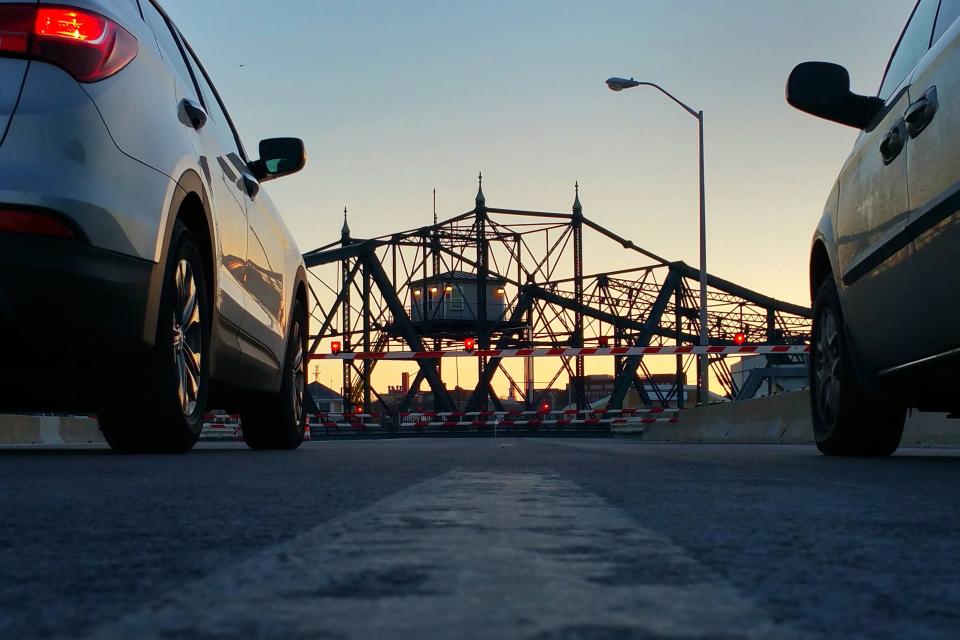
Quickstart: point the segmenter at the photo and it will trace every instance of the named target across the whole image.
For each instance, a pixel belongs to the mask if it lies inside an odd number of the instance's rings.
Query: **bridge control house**
[[[440,335],[455,336],[462,332],[467,335],[474,331],[480,316],[477,274],[458,271],[451,271],[411,282],[409,292],[409,308],[411,321],[422,335]],[[507,312],[507,301],[506,280],[491,275],[486,282],[486,317],[493,331],[506,328]]]

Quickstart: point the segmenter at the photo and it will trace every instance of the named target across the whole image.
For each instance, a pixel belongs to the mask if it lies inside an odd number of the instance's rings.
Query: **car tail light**
[[[65,6],[14,4],[0,4],[0,55],[23,57],[45,61],[63,68],[77,80],[86,83],[102,80],[115,74],[129,64],[137,55],[139,48],[136,38],[120,25],[96,13]]]
[[[74,238],[75,234],[72,228],[55,215],[39,211],[0,208],[0,233],[14,233],[32,235],[38,235],[68,239]]]

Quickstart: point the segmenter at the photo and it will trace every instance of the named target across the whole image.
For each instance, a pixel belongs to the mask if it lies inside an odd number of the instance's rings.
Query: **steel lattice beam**
[[[480,348],[562,347],[698,345],[699,299],[691,293],[697,286],[700,271],[681,262],[668,261],[584,216],[577,188],[572,213],[488,207],[481,187],[471,210],[424,227],[363,240],[351,238],[346,224],[340,241],[305,254],[312,290],[323,296],[311,313],[320,330],[312,336],[311,353],[318,353],[327,337],[342,336],[342,345],[393,352],[404,350],[446,352],[459,348],[465,336],[475,337]],[[778,300],[708,274],[708,326],[711,345],[732,345],[736,334],[743,333],[752,344],[808,345],[811,310]],[[683,380],[692,358],[681,353],[676,356],[676,373],[669,394],[653,383],[653,375],[639,357],[618,356],[610,369],[615,381],[609,406],[620,406],[630,388],[636,388],[644,402],[683,404]],[[528,407],[535,397],[532,360],[526,359],[522,387],[506,372],[499,357],[477,358],[478,381],[467,403],[470,410],[480,410],[490,401],[502,407],[493,387],[519,389]],[[461,296],[465,313],[475,318],[473,323],[446,323],[438,299],[413,301],[415,282],[438,281],[450,273],[466,274],[476,291],[474,297]],[[397,402],[397,411],[409,408],[422,381],[427,380],[440,410],[450,410],[454,403],[444,384],[438,358],[421,362],[412,390]],[[372,387],[376,362],[365,362],[356,370],[344,368],[344,387],[351,401],[361,401],[368,411],[373,398],[384,399]],[[557,368],[542,379],[550,385],[567,375],[574,402],[580,407],[586,406],[584,358],[555,358]],[[639,266],[611,271],[600,264],[590,270],[584,259],[584,246],[607,243],[600,256],[616,250],[635,256]],[[504,305],[502,315],[492,316],[488,288],[490,282],[504,282],[511,292],[497,300]],[[737,393],[723,357],[714,359],[711,366],[731,398]],[[770,355],[767,366],[804,366],[804,355]]]

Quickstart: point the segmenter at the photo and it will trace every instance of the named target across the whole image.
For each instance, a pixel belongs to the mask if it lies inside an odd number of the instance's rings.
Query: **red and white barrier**
[[[745,345],[741,346],[681,346],[635,347],[559,348],[480,350],[471,351],[369,352],[313,354],[309,357],[313,360],[412,360],[471,357],[495,357],[502,358],[525,357],[562,357],[605,356],[710,355],[732,355],[736,356],[805,354],[810,352],[809,345]]]
[[[322,429],[328,434],[344,431],[362,433],[380,426],[380,414],[327,413],[319,413],[308,416],[308,427]]]
[[[616,410],[596,409],[579,410],[571,409],[546,412],[536,410],[518,411],[434,412],[406,413],[400,415],[400,428],[421,432],[427,429],[441,429],[449,432],[460,431],[485,431],[517,429],[535,431],[540,429],[605,430],[618,426],[676,422],[678,410],[667,408],[628,408]],[[349,433],[362,434],[381,429],[380,414],[322,413],[308,415],[304,441],[311,441],[313,429],[321,429],[326,435]],[[205,440],[243,440],[240,415],[223,414],[206,414],[201,437]]]
[[[572,427],[581,429],[604,428],[629,424],[648,424],[661,422],[676,423],[677,410],[664,408],[640,408],[636,409],[602,410],[565,410],[546,412],[536,410],[500,412],[433,412],[401,414],[401,428],[405,426],[420,431],[429,428],[440,428],[448,430],[467,429],[487,430],[497,428],[523,428],[528,429]]]
[[[493,412],[427,412],[423,413],[405,413],[400,415],[401,427],[410,426],[417,430],[421,430],[425,428],[442,428],[451,429],[472,427],[481,429],[494,427],[497,423],[497,414]]]
[[[201,439],[242,439],[242,431],[240,421],[240,416],[235,414],[211,414],[204,415],[204,424],[201,433]]]

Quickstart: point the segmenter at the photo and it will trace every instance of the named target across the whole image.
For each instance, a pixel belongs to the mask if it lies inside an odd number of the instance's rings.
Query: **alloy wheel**
[[[291,361],[293,381],[292,390],[293,397],[292,399],[294,415],[298,421],[302,420],[305,388],[304,349],[301,331],[300,322],[296,321],[291,330],[294,343],[294,356]]]
[[[816,347],[816,396],[822,419],[827,424],[833,424],[837,419],[839,412],[840,395],[841,353],[839,326],[835,312],[828,307],[823,310],[819,319],[818,336]]]
[[[181,259],[177,265],[174,275],[175,279],[175,300],[172,323],[172,337],[178,386],[178,397],[181,409],[185,416],[192,416],[196,409],[199,395],[202,367],[202,355],[203,333],[197,287],[193,269],[187,259]]]

